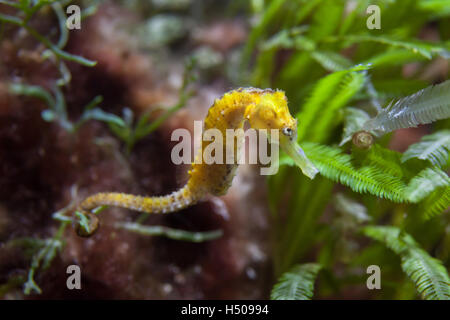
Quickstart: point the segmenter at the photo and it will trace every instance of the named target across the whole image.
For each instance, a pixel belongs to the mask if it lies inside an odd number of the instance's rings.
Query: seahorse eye
[[[282,130],[283,134],[287,136],[292,136],[293,130],[289,127],[284,127]]]

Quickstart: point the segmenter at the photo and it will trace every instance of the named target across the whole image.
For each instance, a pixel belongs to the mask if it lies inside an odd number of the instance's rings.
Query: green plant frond
[[[352,135],[356,132],[360,130],[365,122],[370,119],[369,115],[366,111],[352,107],[345,108],[344,117],[344,126],[343,135],[340,143],[340,147],[352,139]]]
[[[450,147],[450,130],[442,130],[433,134],[424,136],[419,143],[414,144],[409,147],[407,151],[403,154],[402,163],[412,158],[416,158],[430,161],[434,165],[441,167],[441,168],[445,166],[447,162],[449,157]]]
[[[305,1],[300,1],[302,2],[301,4],[297,10],[295,19],[294,24],[297,25],[301,23],[304,19],[310,15],[312,11],[320,5],[324,0],[309,0]]]
[[[275,58],[276,54],[276,49],[261,51],[259,55],[257,56],[255,66],[252,73],[251,78],[252,83],[257,87],[271,87],[271,76],[273,72],[274,67],[273,62]]]
[[[450,7],[448,1],[449,0],[430,0],[426,1],[419,1],[418,3],[418,7],[422,10],[431,15],[433,19],[436,19],[440,17],[446,17],[450,16]]]
[[[396,202],[404,202],[417,203],[424,201],[420,204],[424,217],[428,219],[445,211],[450,205],[450,180],[446,173],[436,167],[432,168],[428,167],[421,170],[419,174],[414,173],[417,168],[400,163],[401,154],[397,152],[383,148],[377,145],[372,146],[369,151],[365,151],[363,156],[345,154],[341,149],[313,143],[305,143],[301,145],[308,157],[319,170],[322,175],[329,179],[347,186],[357,193],[367,193]],[[281,156],[280,165],[295,165],[289,157]],[[407,185],[404,180],[413,175]],[[356,161],[360,165],[355,165]]]
[[[336,210],[341,213],[354,219],[359,223],[363,223],[372,220],[372,217],[368,215],[367,209],[365,206],[341,193],[335,194],[334,201]]]
[[[416,177],[412,178],[405,190],[406,198],[411,202],[418,202],[422,200],[438,188],[443,188],[450,187],[450,179],[445,172],[437,168],[426,168],[419,173]]]
[[[272,0],[263,13],[262,17],[259,24],[253,28],[252,32],[249,35],[246,46],[243,53],[243,59],[245,65],[250,61],[250,57],[253,50],[258,41],[263,35],[266,29],[274,19],[282,8],[286,0],[274,0],[273,2]]]
[[[375,117],[367,121],[364,125],[365,130],[374,132],[379,135],[402,128],[415,127],[420,124],[426,124],[441,119],[450,118],[450,79],[438,85],[428,87],[414,94],[401,99],[385,108]]]
[[[448,211],[450,207],[450,187],[448,185],[444,187],[440,187],[436,189],[426,198],[420,203],[419,207],[419,211],[425,219],[430,219],[439,215],[445,211]]]
[[[308,129],[313,126],[313,123],[316,117],[320,112],[322,107],[329,101],[334,94],[334,92],[343,78],[346,73],[342,71],[340,72],[336,72],[327,76],[319,81],[314,88],[313,92],[309,98],[303,106],[299,114],[295,115],[298,120],[299,118],[298,137],[301,142],[307,133]]]
[[[27,281],[24,285],[24,293],[27,295],[32,293],[33,291],[39,294],[42,292],[40,288],[36,283],[34,278],[37,271],[40,270],[44,270],[48,269],[52,261],[56,256],[61,249],[63,245],[62,241],[58,239],[46,239],[41,249],[33,256],[30,269],[29,268]]]
[[[396,202],[406,202],[404,195],[405,183],[398,177],[390,175],[385,173],[377,167],[372,165],[368,165],[357,168],[352,162],[352,156],[344,153],[341,149],[333,147],[311,143],[305,143],[301,145],[308,157],[319,170],[320,173],[327,178],[340,183],[349,187],[354,191],[360,193],[367,193]]]
[[[344,70],[349,68],[354,64],[350,60],[338,53],[330,51],[312,51],[311,54],[312,58],[321,65],[325,69],[332,72]]]
[[[364,42],[375,42],[387,45],[394,47],[403,48],[412,52],[420,55],[428,59],[432,59],[434,56],[438,55],[447,58],[450,56],[450,52],[441,46],[426,42],[417,40],[411,40],[407,41],[387,36],[383,36],[363,35],[350,35],[343,37],[343,41],[347,41],[348,46],[350,44]]]
[[[296,117],[299,121],[298,136],[299,140],[309,140],[319,142],[325,139],[330,132],[329,126],[339,124],[336,120],[336,112],[346,104],[363,86],[365,79],[364,73],[356,71],[365,71],[369,67],[363,66],[357,66],[350,69],[336,72],[329,75],[320,80],[316,85],[310,97],[304,105]]]
[[[344,0],[324,0],[314,13],[312,17],[312,21],[310,29],[308,35],[311,39],[316,40],[320,40],[325,37],[330,36],[336,32],[341,24],[344,10]],[[326,23],[322,22],[326,21]]]
[[[363,16],[364,18],[366,11],[367,7],[371,4],[370,0],[361,0],[353,4],[353,9],[349,12],[345,12],[342,22],[339,29],[339,35],[344,35],[348,33],[355,33],[355,30],[361,29],[367,27],[361,22]]]
[[[313,50],[315,47],[315,42],[308,38],[303,35],[307,29],[307,28],[303,26],[301,27],[296,27],[289,29],[285,29],[279,32],[270,38],[261,45],[261,49],[266,50],[264,51],[275,49],[284,49]]]
[[[424,250],[420,246],[410,235],[403,232],[398,227],[386,226],[369,226],[362,229],[365,235],[373,239],[381,242],[400,256],[402,269],[415,284],[417,290],[424,299],[433,300],[450,300],[450,279],[446,270],[441,261],[432,257]]]
[[[428,82],[422,80],[416,79],[389,78],[388,79],[384,78],[385,79],[374,79],[373,84],[379,94],[380,98],[387,100],[398,99],[398,97],[414,94],[416,92],[422,89],[428,85]]]
[[[417,54],[405,49],[392,49],[373,56],[363,62],[366,64],[371,64],[374,68],[378,67],[382,67],[400,65],[411,62],[419,60]],[[422,60],[426,60],[423,57]]]
[[[318,273],[322,267],[318,264],[312,263],[297,265],[281,276],[277,284],[273,288],[271,294],[271,300],[309,300],[312,298],[314,290],[314,283]]]
[[[388,149],[383,147],[378,144],[374,144],[367,152],[363,152],[362,164],[376,167],[386,174],[392,175],[397,177],[402,178],[406,175],[408,168],[402,164],[400,160],[402,155],[401,153]]]
[[[333,184],[330,180],[318,177],[311,181],[306,181],[308,178],[292,172],[292,169],[290,175],[293,181],[292,190],[296,190],[290,198],[284,198],[282,204],[287,206],[287,216],[281,232],[278,250],[280,255],[279,264],[275,266],[275,273],[278,275],[287,271],[295,264],[306,255],[310,246],[318,241],[317,229],[319,225],[319,221],[325,209],[332,194]],[[284,188],[284,185],[280,187]]]

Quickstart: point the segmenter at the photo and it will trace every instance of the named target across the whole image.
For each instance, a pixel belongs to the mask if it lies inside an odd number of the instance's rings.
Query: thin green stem
[[[9,15],[3,14],[0,13],[0,21],[1,21],[12,24],[20,26],[23,26],[23,20],[17,17]]]
[[[0,12],[0,21],[6,22],[12,24],[22,27],[27,30],[29,34],[42,43],[49,49],[57,56],[61,58],[69,61],[73,61],[83,65],[91,67],[96,65],[96,62],[77,55],[71,54],[62,50],[57,46],[56,46],[49,40],[27,24],[27,19],[24,20],[14,16],[2,14]]]
[[[183,230],[170,228],[163,226],[146,226],[139,223],[117,223],[116,227],[147,236],[164,236],[171,239],[176,240],[186,241],[193,242],[201,242],[213,240],[218,238],[223,235],[222,230],[218,230],[205,232],[191,232]]]
[[[63,9],[60,3],[56,2],[52,4],[52,7],[58,19],[59,24],[60,36],[57,46],[57,47],[61,49],[64,48],[67,43],[68,39],[68,30],[65,25],[66,19],[67,18]]]

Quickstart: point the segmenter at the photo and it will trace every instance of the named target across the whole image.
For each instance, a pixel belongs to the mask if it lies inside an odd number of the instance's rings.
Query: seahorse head
[[[287,99],[283,91],[267,89],[263,90],[254,91],[259,97],[248,111],[247,118],[252,128],[257,129],[276,129],[280,130],[279,135],[279,145],[294,161],[309,178],[314,178],[318,171],[305,154],[297,142],[297,120],[291,115],[289,111]]]
[[[284,91],[276,90],[266,89],[264,90],[258,90],[258,98],[251,109],[249,111],[247,118],[252,128],[259,129],[279,129],[281,134],[295,141],[297,128],[297,120],[290,114],[286,97]]]

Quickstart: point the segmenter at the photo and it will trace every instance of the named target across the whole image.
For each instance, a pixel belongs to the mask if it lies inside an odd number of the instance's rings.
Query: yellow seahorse
[[[240,88],[226,93],[211,106],[205,119],[204,124],[205,131],[212,128],[220,130],[225,141],[227,133],[226,129],[242,129],[245,121],[249,122],[251,128],[258,129],[273,129],[280,130],[279,143],[281,147],[295,162],[308,177],[313,178],[318,171],[305,155],[296,141],[297,133],[297,120],[291,116],[288,108],[287,99],[284,92],[279,90],[250,88]],[[192,205],[209,194],[214,195],[224,195],[230,186],[238,165],[237,162],[230,164],[207,164],[203,162],[194,161],[190,170],[187,184],[177,191],[165,196],[153,197],[138,196],[130,194],[116,193],[98,193],[87,198],[77,207],[78,214],[88,219],[88,230],[79,226],[78,233],[82,236],[89,236],[98,228],[98,220],[92,212],[96,208],[104,206],[115,206],[148,213],[167,213],[177,211]],[[202,157],[203,151],[211,142],[202,138],[202,145],[197,156]],[[239,143],[234,143],[236,153],[239,148]],[[224,145],[224,155],[226,150]]]

